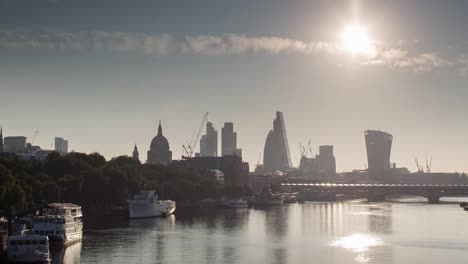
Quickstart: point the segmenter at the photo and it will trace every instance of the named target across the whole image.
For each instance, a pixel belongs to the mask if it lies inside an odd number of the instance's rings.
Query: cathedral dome
[[[160,124],[158,128],[158,133],[156,137],[155,136],[151,142],[150,150],[153,151],[169,151],[169,145],[168,141],[162,134],[162,128]]]
[[[172,160],[172,153],[170,150],[169,143],[167,139],[163,136],[162,131],[161,123],[159,123],[158,132],[157,136],[153,138],[151,142],[150,149],[148,152],[147,159],[147,163],[152,164],[161,164],[165,165],[169,164]]]
[[[168,141],[165,137],[161,135],[157,135],[157,136],[153,138],[152,142],[150,147],[151,151],[163,150],[168,151],[169,149],[169,145]]]

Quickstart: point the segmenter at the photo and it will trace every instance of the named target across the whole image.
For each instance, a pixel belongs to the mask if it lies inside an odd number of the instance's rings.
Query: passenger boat
[[[260,206],[267,205],[279,205],[283,204],[284,198],[285,197],[281,194],[277,193],[272,193],[271,189],[268,187],[266,187],[262,189],[260,193],[256,194],[254,200],[254,205]]]
[[[286,195],[284,199],[284,203],[287,204],[297,203],[297,199],[296,195]]]
[[[60,246],[66,246],[82,241],[82,231],[83,227],[82,218],[83,217],[81,207],[77,205],[69,203],[53,203],[48,205],[48,207],[43,209],[43,216],[38,216],[33,218],[33,230],[34,234],[48,236],[51,245]]]
[[[238,199],[236,200],[230,200],[224,203],[223,206],[225,208],[231,208],[235,209],[242,208],[248,208],[248,202],[242,199]]]
[[[175,201],[169,200],[159,200],[154,190],[144,190],[135,195],[131,201],[129,201],[129,218],[141,218],[162,216],[166,216],[170,215],[175,211],[176,207]]]
[[[20,236],[12,236],[8,238],[7,253],[9,263],[33,263],[46,263],[50,262],[49,240],[47,236],[33,235],[24,235]]]

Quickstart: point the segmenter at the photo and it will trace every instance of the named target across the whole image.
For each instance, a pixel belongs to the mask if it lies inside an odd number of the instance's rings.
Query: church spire
[[[162,136],[162,131],[161,120],[159,120],[159,124],[157,137],[158,136]]]
[[[139,160],[139,152],[136,144],[135,144],[133,153],[132,154],[133,159],[138,160]]]

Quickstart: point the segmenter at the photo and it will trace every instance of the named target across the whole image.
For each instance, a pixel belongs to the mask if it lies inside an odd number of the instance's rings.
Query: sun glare
[[[342,34],[342,45],[343,49],[353,54],[359,54],[364,55],[372,53],[372,44],[368,32],[366,28],[359,24],[351,24],[346,26]]]

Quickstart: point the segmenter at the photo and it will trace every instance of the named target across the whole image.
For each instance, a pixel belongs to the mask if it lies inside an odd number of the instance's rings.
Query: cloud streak
[[[341,48],[340,44],[326,41],[307,42],[295,39],[270,36],[249,36],[236,34],[187,36],[177,39],[169,34],[154,35],[135,32],[105,32],[101,31],[81,32],[58,32],[50,31],[38,32],[0,31],[0,49],[7,49],[86,52],[100,52],[141,54],[147,56],[166,56],[176,54],[188,54],[202,56],[228,56],[248,54],[265,54],[269,55],[290,54],[300,54],[308,56],[327,55],[331,57],[342,56],[349,56],[349,54]],[[373,50],[369,55],[353,57],[353,64],[365,66],[381,66],[418,73],[422,73],[450,67],[458,67],[460,72],[468,74],[468,61],[467,56],[452,60],[447,59],[435,52],[412,54],[404,47],[411,43],[400,39],[395,47],[385,47],[380,43],[373,43]]]

